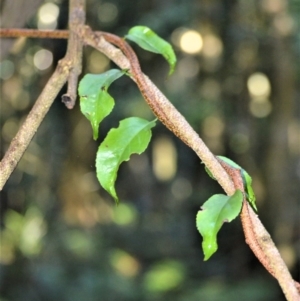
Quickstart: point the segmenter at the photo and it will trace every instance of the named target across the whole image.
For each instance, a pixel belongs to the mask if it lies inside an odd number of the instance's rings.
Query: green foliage
[[[111,83],[123,75],[122,71],[116,69],[112,69],[102,74],[86,74],[80,82],[78,90],[80,98],[80,105],[81,111],[84,115],[91,123],[93,131],[93,137],[95,141],[98,137],[98,130],[100,122],[108,115],[110,114],[114,106],[114,99],[108,94],[107,90]]]
[[[170,44],[161,38],[149,28],[144,26],[136,26],[131,28],[128,33],[125,37],[126,38],[138,44],[142,48],[151,52],[157,53],[162,55],[169,63],[170,67],[169,75],[173,73],[175,68],[176,62],[176,57],[172,47]]]
[[[143,119],[136,117],[132,117],[120,121],[119,127],[115,129],[111,129],[104,140],[100,145],[97,152],[96,161],[96,169],[97,177],[101,185],[114,199],[117,204],[119,201],[115,187],[117,173],[122,162],[128,161],[131,155],[135,153],[140,154],[146,150],[151,138],[151,128],[155,125],[155,121],[149,122]],[[197,228],[203,237],[203,241],[202,246],[204,254],[204,260],[208,260],[216,251],[218,247],[217,242],[217,234],[221,227],[225,221],[230,222],[239,214],[242,205],[243,197],[243,193],[237,190],[233,196],[215,195],[207,201],[197,215]],[[81,111],[91,123],[94,139],[98,139],[98,130],[100,122],[111,112],[114,106],[114,99],[108,94],[107,90],[111,83],[123,75],[122,71],[112,69],[100,75],[87,74],[80,83],[79,87],[80,103]],[[174,70],[176,62],[176,58],[172,47],[148,28],[143,26],[137,26],[130,29],[126,38],[135,42],[143,48],[150,51],[161,54],[166,58],[170,65],[170,74]],[[231,166],[240,170],[243,177],[245,188],[249,202],[255,207],[255,198],[251,184],[252,180],[248,173],[235,163],[227,158],[223,157],[218,157]],[[213,178],[212,174],[206,169],[209,175]]]
[[[241,172],[243,180],[244,185],[246,189],[245,188],[246,194],[246,198],[247,200],[252,206],[255,210],[256,211],[257,211],[256,202],[255,204],[256,199],[253,188],[252,187],[252,179],[248,173],[243,169],[242,168]]]
[[[255,204],[256,199],[252,186],[252,179],[248,173],[241,167],[237,164],[228,158],[223,156],[218,156],[218,158],[222,160],[229,165],[235,168],[240,170],[243,181],[244,186],[246,194],[246,199],[252,206],[257,212],[256,202]]]
[[[151,138],[151,133],[150,129],[155,125],[155,121],[149,122],[140,118],[133,117],[121,121],[119,128],[111,130],[99,147],[96,159],[96,166],[97,178],[104,189],[115,199],[117,204],[119,200],[115,188],[115,183],[117,176],[117,172],[121,163],[129,160],[131,154],[136,153],[140,154],[145,150],[149,143]],[[114,100],[107,92],[109,85],[125,73],[119,70],[112,69],[102,74],[88,74],[84,76],[79,85],[80,105],[81,111],[90,122],[92,127],[94,140],[98,139],[98,129],[101,122],[104,118],[110,114],[114,106]],[[176,61],[176,57],[171,45],[156,35],[153,31],[146,27],[142,26],[136,26],[129,30],[129,34],[125,37],[135,42],[143,48],[150,51],[161,54],[166,58],[170,65],[170,74],[174,71]]]
[[[146,273],[143,284],[147,291],[156,293],[170,291],[177,287],[184,281],[185,277],[185,271],[183,267],[179,262],[172,260],[166,260],[155,265]]]
[[[175,181],[164,182],[161,191],[149,191],[146,187],[162,187],[149,172],[149,167],[139,174],[144,179],[141,184],[146,190],[136,189],[131,199],[115,207],[113,202],[108,202],[96,191],[89,190],[81,182],[90,170],[90,150],[96,142],[83,139],[89,124],[80,122],[82,118],[72,112],[60,114],[57,103],[49,112],[35,138],[10,180],[4,188],[1,199],[4,204],[1,217],[2,227],[6,234],[0,238],[1,256],[9,256],[9,261],[1,262],[1,301],[51,300],[70,301],[109,301],[113,300],[132,301],[200,301],[271,301],[284,299],[276,282],[250,258],[254,255],[239,248],[232,252],[238,255],[234,264],[245,263],[233,276],[228,252],[232,239],[225,240],[219,247],[220,255],[215,263],[199,262],[199,252],[194,252],[194,237],[186,222],[192,202],[197,197],[199,180],[197,172],[184,173],[189,164],[190,152],[185,146],[180,151],[182,160],[178,160],[178,170],[183,170],[184,180],[191,184],[191,199],[187,201],[168,201]],[[240,90],[241,78],[246,80],[250,75],[251,70],[267,70],[270,78],[276,78],[283,73],[283,81],[300,74],[300,65],[292,61],[300,51],[300,32],[293,26],[274,26],[270,6],[258,1],[237,1],[232,5],[224,5],[224,1],[206,1],[204,10],[199,8],[200,1],[162,1],[152,1],[150,5],[130,0],[118,1],[91,0],[87,6],[88,22],[91,28],[119,32],[132,26],[133,17],[149,25],[154,24],[156,32],[168,37],[185,27],[193,26],[204,37],[207,26],[214,29],[214,36],[222,43],[222,38],[218,34],[230,31],[219,55],[212,58],[202,52],[191,56],[178,48],[178,53],[201,72],[196,74],[184,60],[181,67],[188,67],[190,78],[181,73],[177,75],[178,84],[168,85],[167,93],[189,122],[197,129],[206,117],[225,114],[227,123],[235,129],[233,135],[226,135],[219,141],[221,146],[228,151],[246,156],[250,149],[253,156],[265,163],[257,167],[268,176],[270,163],[291,167],[281,170],[283,181],[267,188],[276,196],[275,205],[280,199],[278,192],[288,183],[295,186],[295,193],[300,194],[296,174],[298,164],[293,164],[294,157],[285,154],[297,149],[296,140],[292,138],[289,145],[280,144],[281,151],[275,152],[275,158],[267,155],[275,149],[272,139],[265,139],[267,135],[278,137],[278,127],[272,126],[284,117],[289,124],[289,130],[295,129],[292,109],[281,115],[284,109],[289,109],[295,99],[289,97],[279,106],[272,104],[272,118],[256,117],[242,101],[236,102],[236,93]],[[27,39],[25,44],[14,49],[13,53],[1,63],[9,62],[13,67],[13,77],[2,79],[1,110],[1,144],[3,149],[7,149],[13,134],[18,128],[20,116],[27,114],[35,97],[53,71],[53,67],[38,72],[32,58],[36,51],[50,44],[39,39]],[[20,214],[33,205],[39,205],[44,221],[49,227],[40,241],[41,249],[40,253],[28,259],[19,247],[24,238],[19,235],[16,253],[5,241],[14,239],[15,232],[10,230],[19,219],[8,219],[9,229],[5,230],[6,224],[7,206]],[[146,290],[144,283],[145,275],[166,258],[178,260],[188,271],[183,283],[171,290],[157,292]],[[110,263],[109,259],[114,250],[120,248],[134,256],[140,265],[137,273],[132,276],[121,275]],[[132,102],[132,93],[124,93],[117,101],[112,115],[108,116],[109,122],[118,125],[117,111],[130,112],[145,104]],[[286,1],[285,16],[295,24],[299,24],[300,0]],[[278,95],[289,95],[290,91],[299,91],[299,86],[279,84],[271,90],[271,103],[276,90]],[[125,219],[127,211],[120,205],[131,205],[138,216],[138,223],[134,226],[127,219],[127,226],[118,221]],[[65,47],[65,40],[55,40],[49,49],[57,57]],[[151,77],[160,87],[164,86],[160,68],[152,68]],[[126,174],[127,180],[120,184],[134,191],[133,182],[129,178],[136,175],[130,168]],[[218,20],[209,14],[213,10],[232,17]],[[284,203],[285,212],[295,212],[294,201]],[[67,10],[67,1],[52,1],[63,12]],[[95,51],[85,51],[85,63],[92,60]],[[215,188],[213,181],[208,181],[202,194]],[[280,219],[270,221],[267,214],[264,222],[279,227]],[[29,240],[41,227],[36,225],[28,233]],[[65,136],[74,151],[66,154]],[[281,210],[281,206],[274,205],[271,219]],[[83,247],[84,240],[75,234],[78,230],[90,243]],[[286,63],[283,68],[277,68],[279,56]],[[34,28],[38,19],[34,17],[27,25]],[[157,127],[156,134],[160,135],[166,130],[162,127]],[[153,65],[154,57],[148,57],[146,64]],[[268,49],[272,49],[279,55],[268,55]],[[279,43],[273,43],[274,31],[278,32],[276,39]],[[249,40],[249,19],[253,30]],[[28,225],[37,219],[33,217],[27,220]],[[122,262],[130,271],[133,265]],[[93,245],[88,253],[84,253],[89,244]],[[89,172],[89,186],[94,178]],[[168,283],[169,278],[162,278],[161,283]],[[253,139],[244,136],[249,130]],[[204,26],[198,26],[200,20],[205,20]],[[121,103],[129,104],[124,111]],[[226,93],[226,102],[220,90]],[[142,115],[130,113],[127,117]],[[291,224],[297,226],[297,218]],[[297,245],[297,236],[292,242]],[[101,125],[101,136],[105,134]],[[152,205],[149,198],[155,198]],[[33,3],[28,1],[28,8]],[[145,153],[145,160],[150,158]]]
[[[120,164],[124,161],[128,161],[132,153],[136,153],[141,154],[147,147],[151,138],[151,133],[150,129],[155,125],[155,121],[149,122],[143,119],[135,117],[131,117],[121,121],[119,127],[115,129],[111,129],[102,143],[101,143],[97,152],[96,163],[97,178],[104,189],[111,194],[111,195],[118,204],[118,198],[114,186]]]
[[[250,175],[240,166],[233,161],[226,157],[222,156],[218,156],[216,157],[222,160],[227,164],[232,167],[237,169],[240,170],[241,175],[242,177],[247,200],[256,211],[257,211],[256,202],[255,204],[256,199],[253,188],[252,187],[252,179]],[[211,178],[215,180],[215,179],[209,169],[205,167],[205,169],[208,174]]]
[[[243,193],[239,190],[237,190],[233,196],[217,195],[212,196],[203,206],[203,210],[198,212],[197,217],[197,227],[200,233],[203,237],[203,241],[202,246],[205,256],[204,260],[209,259],[212,254],[215,253],[218,247],[217,242],[217,234],[225,220],[226,221],[231,222],[239,213],[241,209],[243,198]],[[240,171],[243,181],[247,201],[251,204],[254,209],[257,210],[255,202],[255,197],[252,185],[252,179],[246,171],[233,161],[223,156],[216,156],[230,166]],[[211,178],[215,180],[215,179],[210,170],[205,167],[206,171]]]
[[[203,238],[202,246],[204,254],[204,260],[208,260],[217,250],[218,246],[217,241],[217,234],[224,222],[230,222],[237,217],[241,209],[242,205],[243,198],[243,194],[240,190],[236,190],[236,192],[231,196],[222,195],[222,194],[215,195],[208,199],[203,205],[201,210],[197,213],[196,221],[196,225],[198,230]]]

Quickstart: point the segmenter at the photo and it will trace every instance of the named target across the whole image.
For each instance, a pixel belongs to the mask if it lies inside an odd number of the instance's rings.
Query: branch
[[[9,147],[0,163],[0,168],[1,172],[0,177],[0,192],[3,188],[3,187],[20,160],[37,130],[44,118],[57,95],[67,80],[69,81],[68,96],[71,101],[68,105],[72,106],[76,98],[77,84],[78,75],[81,71],[82,43],[74,32],[76,28],[76,26],[83,25],[85,20],[85,11],[84,13],[85,0],[70,0],[70,16],[69,25],[72,31],[71,32],[66,56],[59,62],[55,71],[47,83],[17,134],[13,139]],[[23,30],[14,30],[20,33]]]
[[[81,25],[84,25],[85,21],[85,0],[70,0],[69,15],[69,26],[70,30],[66,57],[72,60],[73,67],[70,72],[68,80],[68,88],[67,93],[62,96],[62,100],[65,104],[68,109],[72,109],[74,106],[76,101],[77,93],[78,77],[81,73],[82,69],[82,58],[83,46],[82,42],[79,38],[75,32],[76,28]]]
[[[293,280],[278,250],[272,240],[269,234],[262,224],[260,220],[244,197],[242,209],[240,216],[246,240],[246,242],[261,263],[271,275],[277,279],[288,301],[289,300],[299,300],[300,296],[299,283]],[[241,190],[245,194],[243,181],[240,170],[232,167],[221,160],[219,160],[223,167],[230,176],[234,184],[235,188]]]
[[[105,33],[96,33],[86,26],[79,29],[78,33],[85,43],[95,48],[103,53],[112,60],[122,69],[129,69],[143,96],[156,116],[177,136],[193,150],[207,167],[228,195],[234,194],[236,187],[228,173],[206,146],[202,140],[185,119],[170,102],[152,82],[147,76],[143,74],[139,68],[139,64],[133,51],[128,44],[121,39],[113,35]],[[285,264],[273,242],[269,234],[247,202],[245,202],[242,210],[241,217],[244,228],[249,224],[251,227],[251,232],[245,231],[246,241],[254,253],[271,274],[277,279],[288,301],[300,301],[300,296],[297,289],[297,283],[294,282]],[[107,40],[121,48],[123,53],[108,43]]]
[[[55,71],[47,83],[34,105],[23,124],[14,138],[0,163],[0,168],[1,172],[0,177],[0,191],[1,191],[6,182],[17,165],[24,153],[37,130],[44,118],[57,95],[67,80],[71,66],[70,62],[64,58],[58,64]]]
[[[157,109],[161,110],[161,114],[156,114],[161,121],[173,132],[176,131],[175,135],[176,135],[190,147],[193,149],[203,162],[212,172],[220,184],[227,193],[232,194],[234,193],[235,189],[228,175],[204,143],[190,125],[171,103],[148,78],[147,76],[143,75],[143,79],[147,88],[146,90],[152,95],[146,99],[149,99],[148,103],[153,110]],[[79,36],[83,42],[97,49],[117,64],[120,68],[132,70],[132,66],[124,54],[109,43],[107,43],[103,37],[104,32],[94,32],[87,26],[78,26],[76,29]],[[0,29],[0,37],[17,37],[24,36],[34,38],[68,38],[69,34],[68,31],[43,31],[24,29]],[[106,34],[106,38],[111,37],[115,37],[115,41],[120,38],[113,35]],[[176,120],[176,124],[171,123],[172,120]],[[132,79],[136,82],[136,77]],[[162,116],[165,116],[162,121]]]
[[[141,72],[138,61],[132,49],[120,38],[113,35],[101,32],[93,32],[88,26],[79,26],[74,29],[82,41],[103,53],[114,62],[122,69],[129,69],[130,73],[134,75],[132,78],[137,84],[143,96],[156,116],[178,137],[191,148],[192,148],[202,161],[209,169],[213,175],[228,195],[232,195],[240,184],[235,183],[235,176],[223,164],[223,167],[215,157],[185,119],[150,80],[150,79]],[[248,202],[244,202],[241,214],[241,218],[247,243],[254,253],[265,267],[278,281],[288,301],[299,301],[299,283],[293,281],[289,272],[269,234],[262,224],[258,217],[254,212]],[[29,37],[68,38],[68,31],[63,31],[41,32],[30,30],[5,30],[0,30],[0,37],[7,36],[13,37],[22,36],[22,31]],[[122,49],[121,51],[106,41],[109,41]],[[80,58],[76,61],[79,62]]]
[[[235,189],[229,177],[226,172],[198,135],[186,120],[171,103],[151,81],[146,75],[142,74],[145,83],[144,87],[139,86],[142,94],[158,119],[164,123],[172,132],[191,148],[192,148],[202,161],[213,173],[223,189],[233,195]],[[133,66],[120,50],[116,48],[106,41],[110,38],[110,43],[113,36],[115,40],[117,36],[101,32],[94,32],[87,26],[79,28],[78,33],[85,43],[95,48],[103,53],[108,57],[122,69],[129,69],[131,74],[135,73]],[[132,78],[139,85],[139,77],[135,76]],[[118,37],[121,44],[124,40]],[[131,57],[135,54],[132,49]],[[151,94],[148,98],[147,93]]]
[[[57,39],[68,39],[69,35],[69,30],[45,30],[29,29],[9,28],[1,28],[0,31],[0,37],[3,38],[17,38],[21,37],[34,38],[38,38]]]

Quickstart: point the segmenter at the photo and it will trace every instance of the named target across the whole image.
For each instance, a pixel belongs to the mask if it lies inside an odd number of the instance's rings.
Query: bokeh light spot
[[[212,34],[208,34],[203,37],[203,55],[208,58],[217,58],[221,55],[223,50],[223,46],[222,42],[219,37],[216,36]]]
[[[34,56],[33,59],[34,64],[37,69],[41,70],[45,70],[51,66],[53,61],[53,56],[51,51],[44,49],[40,49],[42,50],[37,51]]]
[[[18,121],[16,118],[12,117],[7,120],[6,121],[2,127],[2,129],[1,133],[4,140],[9,141],[14,137],[18,130],[19,124],[18,126]]]
[[[281,11],[286,8],[287,2],[286,0],[263,0],[261,3],[264,10],[269,13],[273,13],[273,14],[277,13]]]
[[[272,105],[268,99],[258,98],[254,98],[250,101],[249,108],[252,115],[258,118],[262,118],[266,117],[271,113],[272,109]]]
[[[115,250],[111,252],[111,256],[110,257],[111,263],[118,273],[126,277],[133,277],[137,275],[140,269],[140,265],[137,259],[132,256],[126,252],[125,252],[121,250]]]
[[[185,277],[184,272],[182,265],[178,262],[172,261],[164,261],[166,262],[159,263],[153,266],[145,276],[144,281],[144,285],[147,290],[155,292],[161,292],[168,291],[177,287],[183,281]]]
[[[93,242],[83,231],[77,230],[69,230],[64,233],[63,239],[64,237],[64,243],[66,248],[79,257],[86,258],[90,257],[92,255],[93,251]]]
[[[57,20],[59,13],[59,8],[56,4],[52,3],[44,3],[46,4],[42,5],[38,12],[38,28],[41,29],[47,29],[52,30],[50,29],[55,29],[57,25]]]
[[[88,68],[89,72],[94,73],[102,73],[109,67],[110,61],[107,59],[108,58],[98,51],[94,50],[90,55],[88,61]]]
[[[177,168],[177,153],[174,145],[171,139],[167,136],[163,136],[154,140],[153,147],[153,170],[155,175],[159,180],[164,181],[170,180],[175,175]]]
[[[45,222],[42,214],[39,209],[32,207],[27,210],[24,220],[24,224],[22,228],[22,232],[20,242],[20,248],[24,254],[30,256],[39,254],[42,248],[41,239],[46,233],[47,229],[46,222]]]
[[[114,21],[117,18],[118,14],[118,9],[116,5],[115,4],[106,2],[100,5],[98,11],[98,17],[101,22],[106,23],[110,23]]]
[[[295,23],[291,16],[285,13],[281,13],[283,14],[280,14],[274,18],[274,26],[279,33],[283,36],[286,36],[292,33],[292,32],[295,28]]]
[[[258,73],[254,73],[248,78],[247,85],[248,89],[250,94],[255,97],[267,97],[270,95],[271,89],[270,83],[269,80],[265,74],[257,72]]]
[[[194,54],[199,53],[202,49],[203,45],[203,41],[202,37],[200,33],[194,30],[188,30],[184,32],[183,32],[180,38],[180,46],[181,50],[185,52],[190,54]]]
[[[200,68],[199,63],[195,58],[191,57],[185,57],[178,62],[178,71],[182,77],[189,78],[195,77],[198,73]]]
[[[2,97],[6,97],[10,100],[15,98],[19,96],[22,91],[22,83],[19,77],[13,76],[8,80],[3,83],[2,88]]]
[[[132,224],[136,219],[137,218],[137,214],[136,210],[133,206],[129,204],[122,203],[115,207],[114,206],[113,216],[113,220],[116,224],[125,226],[126,225]]]

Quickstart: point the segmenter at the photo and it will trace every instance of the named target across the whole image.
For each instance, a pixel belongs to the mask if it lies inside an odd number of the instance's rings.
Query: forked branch
[[[76,33],[80,38],[82,42],[91,46],[103,53],[114,62],[122,69],[129,69],[133,79],[137,84],[141,92],[149,106],[162,123],[167,127],[185,143],[196,152],[199,157],[208,168],[228,195],[234,194],[235,190],[241,186],[241,179],[237,176],[236,171],[232,170],[220,163],[207,147],[202,140],[185,119],[161,92],[141,70],[135,54],[129,45],[122,39],[118,37],[107,33],[99,32],[94,32],[88,27],[79,22],[73,29],[72,33]],[[270,236],[248,203],[244,202],[241,217],[245,234],[246,241],[254,253],[266,268],[278,281],[288,301],[300,301],[300,296],[297,288],[298,284],[294,282],[288,270]],[[12,171],[20,159],[28,144],[48,110],[53,100],[69,75],[72,62],[65,59],[58,66],[56,71],[51,78],[29,116],[36,116],[37,112],[39,117],[37,122],[32,118],[25,121],[26,129],[22,127],[17,135],[13,140],[9,149],[1,163],[1,174],[0,189],[4,184],[11,173],[9,166],[13,166]],[[47,110],[41,109],[41,100],[45,100],[45,94],[49,94],[51,90],[51,100],[48,101]],[[68,36],[67,31],[59,32],[51,32],[56,37]],[[2,179],[2,168],[5,168],[6,179]],[[32,133],[23,141],[23,135],[27,136],[28,132]],[[81,65],[81,59],[77,57],[76,62]],[[112,43],[120,48],[120,50],[109,44]],[[78,42],[78,50],[82,46]],[[75,73],[78,75],[79,67]],[[22,149],[18,153],[16,149]]]
[[[0,177],[0,192],[3,188],[3,187],[20,160],[37,130],[44,118],[53,102],[67,80],[69,81],[68,91],[66,96],[68,99],[67,105],[71,108],[75,101],[77,92],[77,86],[78,76],[81,71],[82,42],[74,32],[78,26],[83,26],[85,21],[85,0],[70,0],[70,10],[69,14],[70,18],[69,27],[71,28],[71,32],[68,45],[68,49],[66,55],[58,64],[55,71],[47,83],[34,105],[23,124],[14,138],[0,163],[0,168],[1,172]],[[22,29],[2,29],[1,33],[13,32],[18,34],[22,33]],[[39,36],[40,31],[35,31],[36,36]]]

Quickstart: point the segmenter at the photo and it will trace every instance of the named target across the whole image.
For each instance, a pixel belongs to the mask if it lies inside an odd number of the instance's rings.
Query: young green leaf
[[[176,63],[176,57],[173,49],[171,45],[167,42],[161,38],[149,28],[144,26],[136,26],[131,28],[125,38],[130,40],[138,44],[142,48],[151,52],[157,53],[162,55],[169,63],[170,67],[169,75],[173,73]]]
[[[242,169],[243,168],[236,163],[230,159],[226,157],[222,156],[218,156],[216,157],[222,160],[229,165],[234,168],[238,169]]]
[[[205,166],[204,167],[206,172],[209,176],[211,178],[214,180],[216,180],[214,176],[212,174],[210,170]]]
[[[229,165],[234,168],[239,169],[242,177],[245,190],[246,194],[246,199],[252,206],[257,212],[256,202],[255,204],[256,199],[252,186],[252,179],[250,175],[240,166],[233,161],[226,157],[222,156],[217,156],[218,158],[222,160]],[[215,180],[215,179],[210,171],[206,166],[205,169],[205,170],[210,177]]]
[[[98,130],[100,122],[111,112],[114,106],[114,99],[108,94],[107,90],[111,83],[123,75],[122,70],[112,69],[102,74],[86,74],[82,79],[79,84],[78,90],[80,98],[80,107],[81,111],[84,115],[90,122],[92,127],[94,140],[98,139]]]
[[[228,158],[223,156],[217,156],[218,158],[222,160],[229,165],[237,169],[240,169],[241,174],[243,181],[244,186],[246,194],[246,198],[248,202],[252,205],[252,206],[257,212],[256,202],[255,204],[256,199],[253,188],[252,187],[252,179],[250,175],[240,166]]]
[[[221,194],[214,195],[205,202],[201,208],[202,210],[198,211],[196,219],[196,225],[198,230],[203,238],[202,247],[204,254],[204,261],[208,260],[217,250],[218,246],[217,241],[217,234],[224,222],[230,222],[237,217],[241,209],[243,200],[243,194],[240,190],[236,190],[232,196],[228,196]]]
[[[121,121],[118,128],[111,129],[104,140],[100,145],[97,152],[96,161],[96,169],[97,177],[101,185],[115,200],[118,204],[118,199],[115,187],[115,183],[117,176],[117,172],[121,163],[128,160],[133,153],[141,154],[147,147],[151,138],[151,128],[155,125],[155,121],[147,122],[149,121],[136,117],[131,117]]]
[[[252,179],[248,173],[247,173],[243,168],[241,172],[244,184],[245,187],[246,185],[246,198],[248,201],[252,206],[255,210],[256,211],[257,211],[256,202],[255,204],[256,199],[253,188],[252,187]]]

